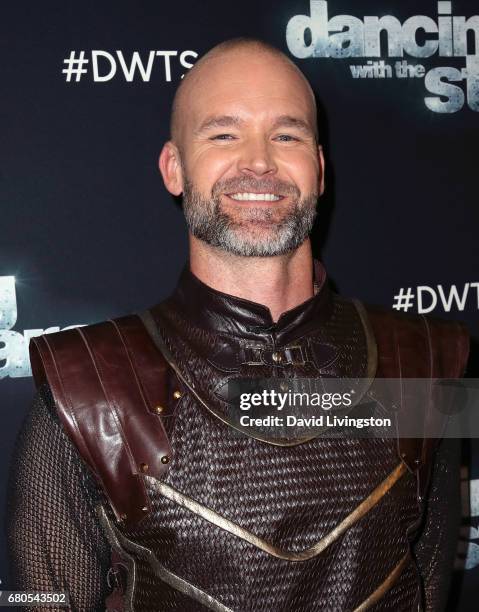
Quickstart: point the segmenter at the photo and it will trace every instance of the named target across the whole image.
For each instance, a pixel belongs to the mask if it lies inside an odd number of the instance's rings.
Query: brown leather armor
[[[97,480],[108,502],[98,507],[98,516],[113,549],[129,570],[124,605],[127,610],[326,610],[412,610],[421,605],[421,584],[411,548],[420,534],[437,439],[332,439],[321,437],[273,445],[256,431],[245,437],[229,426],[224,388],[234,378],[300,377],[387,378],[451,378],[463,375],[468,349],[467,334],[460,325],[410,317],[362,306],[331,293],[322,276],[320,290],[312,299],[284,314],[275,325],[265,307],[214,291],[185,270],[173,296],[141,317],[135,315],[33,339],[31,345],[32,368],[37,385],[48,381],[63,425]],[[425,408],[418,417],[424,425],[440,415]],[[403,404],[398,415],[409,415],[411,407]]]

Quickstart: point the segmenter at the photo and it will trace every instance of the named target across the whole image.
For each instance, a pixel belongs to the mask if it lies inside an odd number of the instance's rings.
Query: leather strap
[[[138,522],[151,511],[143,477],[144,472],[159,479],[166,473],[171,455],[171,448],[160,418],[155,408],[167,402],[167,364],[153,343],[142,322],[136,314],[81,328],[77,328],[34,338],[29,345],[33,375],[37,385],[48,382],[54,398],[58,413],[66,431],[102,487],[118,519],[130,526]]]
[[[278,367],[305,365],[309,362],[313,363],[319,368],[324,368],[335,360],[338,352],[336,348],[330,344],[310,342],[292,343],[282,348],[274,350],[265,348],[262,344],[247,341],[242,343],[230,341],[226,338],[222,338],[217,344],[214,351],[207,359],[210,363],[221,370],[238,371],[241,365],[259,366],[268,365]]]

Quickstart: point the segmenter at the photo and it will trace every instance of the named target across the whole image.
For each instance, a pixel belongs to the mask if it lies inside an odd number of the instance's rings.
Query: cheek
[[[209,192],[216,181],[224,177],[233,164],[228,154],[224,151],[210,150],[196,153],[192,155],[187,166],[189,177],[203,192]]]
[[[320,168],[318,159],[312,154],[305,152],[305,153],[296,155],[287,159],[283,159],[283,167],[285,171],[303,192],[317,189]]]

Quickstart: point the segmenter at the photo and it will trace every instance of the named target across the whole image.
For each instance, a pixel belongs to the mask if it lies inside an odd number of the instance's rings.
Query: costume
[[[135,316],[35,340],[31,361],[37,383],[49,383],[63,428],[56,424],[88,497],[89,523],[101,553],[94,553],[95,568],[105,571],[108,545],[115,551],[112,578],[126,568],[125,592],[109,600],[110,609],[122,605],[127,610],[237,611],[276,610],[395,610],[441,610],[444,606],[456,535],[458,508],[457,446],[446,440],[436,455],[436,440],[332,438],[324,437],[271,443],[260,429],[241,436],[231,423],[227,393],[228,382],[237,378],[292,378],[455,377],[463,375],[467,354],[467,334],[461,326],[367,309],[330,292],[322,266],[315,262],[317,295],[273,321],[266,307],[208,288],[185,268],[174,294],[141,319]],[[97,487],[75,458],[65,431],[96,478]],[[105,580],[95,587],[99,599],[106,595]],[[12,546],[18,552],[22,547],[12,534]],[[17,515],[21,502],[16,501],[11,515]]]

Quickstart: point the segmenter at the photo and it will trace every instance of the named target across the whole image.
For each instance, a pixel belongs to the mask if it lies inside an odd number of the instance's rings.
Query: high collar
[[[205,330],[253,340],[265,335],[273,335],[276,342],[280,344],[289,342],[316,328],[330,316],[332,309],[331,293],[327,280],[325,269],[319,261],[314,260],[314,280],[318,290],[314,296],[295,307],[281,314],[277,322],[273,322],[270,311],[265,305],[221,292],[205,284],[192,273],[187,265],[181,274],[175,291],[167,301],[169,306],[195,326]]]

